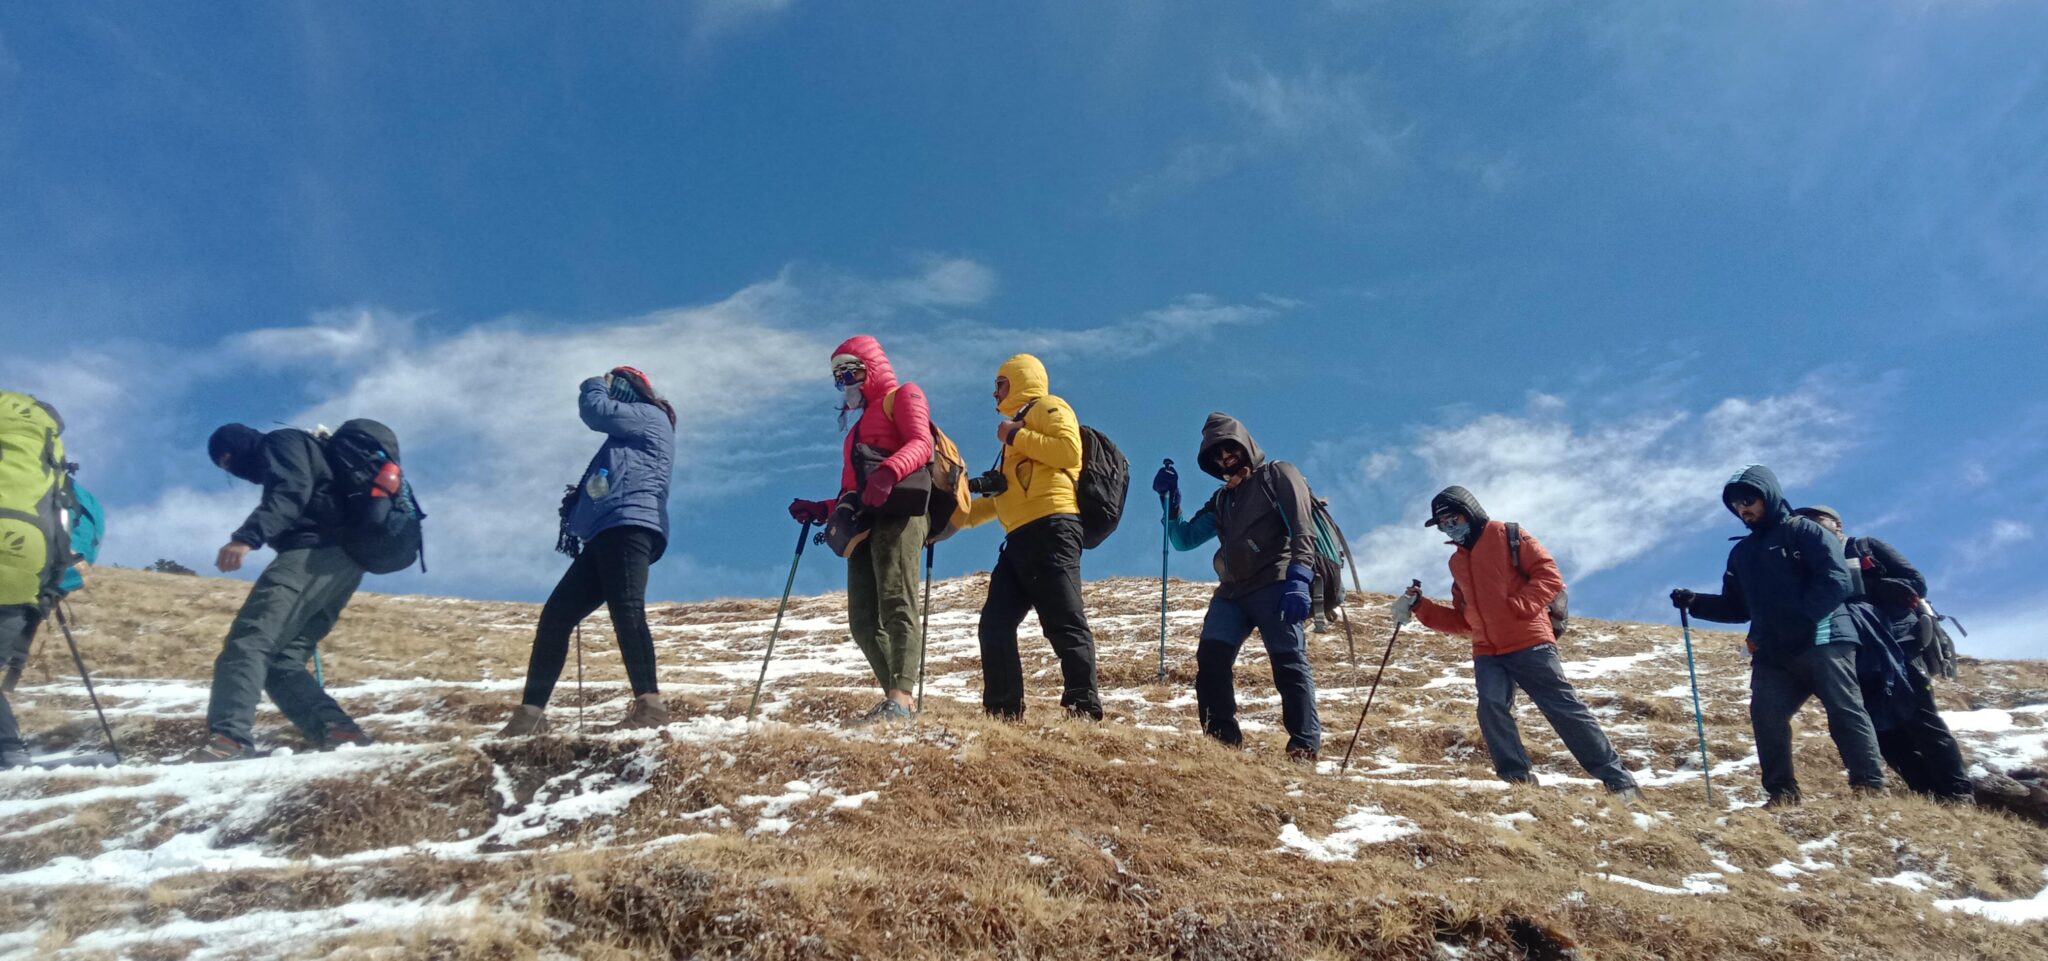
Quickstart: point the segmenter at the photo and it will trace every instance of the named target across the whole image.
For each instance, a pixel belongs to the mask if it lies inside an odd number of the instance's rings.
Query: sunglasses
[[[865,367],[857,364],[849,364],[833,368],[833,382],[836,388],[843,389],[865,382]]]
[[[1745,508],[1760,502],[1761,498],[1755,495],[1736,495],[1730,499],[1730,504],[1737,508]]]

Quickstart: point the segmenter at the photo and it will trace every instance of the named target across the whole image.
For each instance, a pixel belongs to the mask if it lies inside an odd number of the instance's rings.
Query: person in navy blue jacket
[[[547,728],[544,710],[565,663],[572,629],[600,605],[607,605],[634,697],[623,720],[613,730],[661,726],[669,714],[659,695],[651,634],[644,614],[648,568],[664,554],[669,534],[668,504],[676,417],[673,407],[654,390],[645,374],[631,367],[617,367],[604,376],[585,379],[580,388],[579,411],[585,425],[607,437],[563,502],[563,550],[575,558],[543,606],[537,627],[522,703],[499,736],[542,734]]]
[[[1750,714],[1768,807],[1799,804],[1802,796],[1795,775],[1790,721],[1809,698],[1818,698],[1825,708],[1830,732],[1855,790],[1878,791],[1884,787],[1884,774],[1872,722],[1865,709],[1857,673],[1857,632],[1844,604],[1852,592],[1852,578],[1839,541],[1814,521],[1792,514],[1773,471],[1753,464],[1731,478],[1722,491],[1722,501],[1750,530],[1731,549],[1720,595],[1698,594],[1680,587],[1670,593],[1674,606],[1704,620],[1750,624],[1748,646],[1752,654]]]

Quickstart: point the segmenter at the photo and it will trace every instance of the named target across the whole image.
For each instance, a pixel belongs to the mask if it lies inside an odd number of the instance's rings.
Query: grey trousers
[[[20,658],[26,657],[41,618],[38,608],[30,605],[0,605],[0,669]],[[18,724],[4,693],[0,693],[0,751],[26,751],[20,736]]]
[[[1613,792],[1636,786],[1632,775],[1621,765],[1617,755],[1595,719],[1565,675],[1555,645],[1545,644],[1508,654],[1476,656],[1474,662],[1480,728],[1495,769],[1501,779],[1516,783],[1530,778],[1531,761],[1523,745],[1514,716],[1514,690],[1518,686],[1527,693],[1581,766]]]
[[[221,653],[216,659],[208,715],[209,730],[250,746],[255,708],[261,695],[267,692],[280,711],[311,740],[321,741],[330,725],[354,726],[352,720],[305,668],[319,641],[327,635],[360,583],[364,571],[339,547],[289,549],[278,554],[255,583],[230,629]]]
[[[1835,642],[1810,648],[1788,660],[1775,662],[1758,657],[1752,661],[1750,716],[1765,790],[1770,794],[1799,791],[1793,761],[1791,720],[1809,698],[1818,698],[1825,708],[1830,735],[1854,785],[1883,787],[1885,780],[1875,729],[1864,706],[1856,669],[1857,645],[1853,642]]]

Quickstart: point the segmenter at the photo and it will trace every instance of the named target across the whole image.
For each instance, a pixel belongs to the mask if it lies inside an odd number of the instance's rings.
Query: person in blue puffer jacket
[[[1747,643],[1752,655],[1750,715],[1768,807],[1800,804],[1801,795],[1795,776],[1790,722],[1809,698],[1818,698],[1825,708],[1830,732],[1855,790],[1880,791],[1885,781],[1873,724],[1864,706],[1857,673],[1857,631],[1845,604],[1852,592],[1852,578],[1839,539],[1813,521],[1793,514],[1773,471],[1754,464],[1735,475],[1723,488],[1722,503],[1750,529],[1731,549],[1720,595],[1700,594],[1680,587],[1670,594],[1674,606],[1704,620],[1751,624]]]
[[[626,716],[612,730],[653,727],[667,723],[668,712],[658,692],[651,634],[646,621],[645,596],[649,567],[664,554],[670,532],[667,505],[672,471],[676,414],[641,371],[623,366],[581,383],[579,406],[582,422],[607,438],[564,500],[562,550],[575,558],[541,609],[522,703],[499,736],[526,736],[546,731],[545,708],[566,661],[572,629],[601,604],[608,607],[633,694]]]

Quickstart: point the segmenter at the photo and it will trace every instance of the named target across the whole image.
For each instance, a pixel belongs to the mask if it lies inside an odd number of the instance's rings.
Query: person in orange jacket
[[[1514,692],[1517,685],[1528,694],[1582,767],[1624,801],[1640,799],[1640,790],[1563,671],[1549,615],[1550,603],[1566,586],[1551,554],[1528,533],[1521,533],[1519,570],[1511,554],[1506,523],[1491,520],[1471,492],[1453,485],[1434,496],[1426,526],[1438,528],[1456,548],[1448,563],[1455,584],[1449,606],[1422,597],[1418,586],[1408,589],[1415,616],[1431,630],[1472,637],[1479,726],[1498,777],[1511,783],[1537,783],[1514,717]]]

